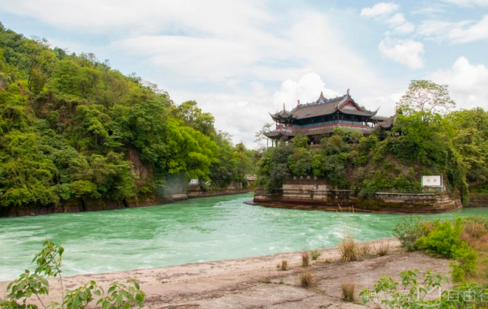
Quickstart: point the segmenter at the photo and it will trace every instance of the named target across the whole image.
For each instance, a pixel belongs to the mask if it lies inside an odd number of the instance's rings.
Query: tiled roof
[[[331,114],[337,111],[339,105],[347,100],[348,96],[339,97],[327,100],[322,95],[316,102],[304,104],[299,105],[291,111],[291,116],[295,119],[302,119]]]

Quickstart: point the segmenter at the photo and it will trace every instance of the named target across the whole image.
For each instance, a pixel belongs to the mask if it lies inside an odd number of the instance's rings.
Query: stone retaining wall
[[[282,185],[282,189],[271,193],[261,190],[256,190],[254,198],[254,203],[259,204],[268,204],[307,205],[311,205],[315,207],[327,207],[327,211],[335,207],[342,211],[342,207],[346,206],[361,210],[383,211],[406,212],[410,213],[419,212],[426,212],[430,213],[447,211],[462,208],[462,202],[458,199],[452,199],[446,192],[423,192],[419,193],[407,192],[377,192],[374,196],[367,198],[359,198],[355,190],[344,190],[336,189],[327,184],[323,181],[308,179],[292,180]]]
[[[479,194],[481,193],[476,194],[472,193],[471,195],[470,193],[470,200],[467,206],[468,207],[488,207],[488,194]]]

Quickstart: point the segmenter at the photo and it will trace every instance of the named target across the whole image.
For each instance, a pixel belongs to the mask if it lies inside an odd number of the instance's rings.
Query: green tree
[[[447,86],[445,85],[439,85],[431,81],[425,80],[413,80],[410,84],[408,90],[400,99],[398,103],[397,108],[400,112],[408,114],[412,112],[419,112],[428,119],[428,116],[438,114],[444,115],[445,114],[455,107],[455,102],[450,98]]]

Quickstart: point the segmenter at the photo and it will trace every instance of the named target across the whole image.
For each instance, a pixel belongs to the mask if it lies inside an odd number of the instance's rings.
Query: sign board
[[[199,179],[191,179],[189,183],[189,185],[199,185]]]
[[[434,175],[436,176],[422,176],[422,187],[442,187],[443,185],[443,181],[442,176],[438,175]]]

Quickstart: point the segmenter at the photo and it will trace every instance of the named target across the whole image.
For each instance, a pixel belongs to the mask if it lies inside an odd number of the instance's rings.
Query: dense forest
[[[378,126],[372,135],[364,136],[360,131],[343,128],[336,128],[333,136],[322,139],[321,144],[317,146],[310,146],[306,136],[296,136],[289,144],[282,143],[277,147],[268,149],[259,163],[259,175],[258,184],[270,191],[279,189],[286,178],[296,176],[315,176],[326,180],[330,184],[339,188],[357,190],[360,197],[368,197],[379,191],[416,192],[421,191],[420,175],[443,175],[444,183],[451,194],[462,198],[463,202],[468,202],[470,192],[488,192],[488,113],[480,108],[469,110],[452,111],[455,104],[449,97],[447,86],[438,85],[429,81],[413,81],[404,95],[398,103],[393,128],[387,131]]]
[[[148,195],[163,195],[176,181],[184,183],[193,178],[198,178],[208,189],[225,187],[232,182],[246,183],[245,174],[252,172],[253,153],[242,144],[233,145],[228,134],[215,129],[213,116],[202,111],[194,100],[176,106],[167,92],[159,90],[156,85],[144,81],[134,74],[127,76],[109,66],[108,61],[99,62],[93,54],[69,54],[63,49],[49,47],[47,40],[29,39],[6,28],[0,24],[0,215],[13,208],[21,208],[27,205],[47,207],[72,199],[96,199],[101,198],[116,201]]]

